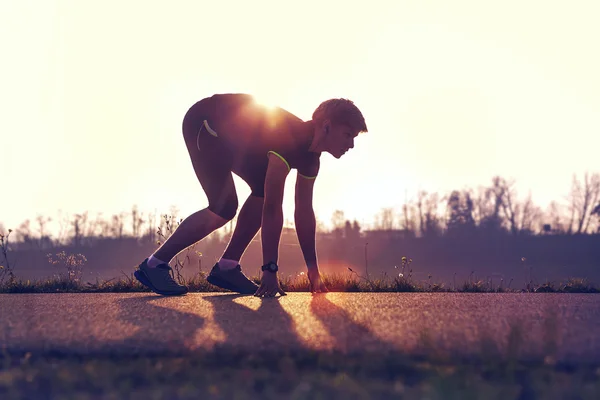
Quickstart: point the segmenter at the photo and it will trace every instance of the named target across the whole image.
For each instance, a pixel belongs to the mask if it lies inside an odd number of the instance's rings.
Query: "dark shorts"
[[[233,179],[234,161],[233,152],[210,126],[210,120],[207,115],[212,114],[204,101],[200,100],[190,108],[183,119],[182,129],[184,138],[195,173],[208,199],[210,211],[228,220],[235,216],[238,206],[238,201]],[[250,184],[253,196],[264,197],[264,191],[262,186]]]

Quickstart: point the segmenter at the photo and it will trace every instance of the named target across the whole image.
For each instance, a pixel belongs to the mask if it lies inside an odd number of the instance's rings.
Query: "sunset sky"
[[[0,68],[0,163],[1,168],[0,223],[14,229],[23,221],[41,215],[56,217],[58,212],[112,215],[137,205],[143,211],[168,212],[171,205],[178,207],[182,216],[207,206],[207,200],[195,176],[181,136],[181,119],[193,102],[216,93],[248,92],[267,104],[278,105],[307,120],[321,101],[334,97],[351,98],[362,111],[370,131],[358,137],[355,148],[339,160],[324,153],[315,194],[316,216],[328,224],[335,209],[343,210],[348,217],[369,223],[382,207],[398,207],[419,190],[446,191],[489,184],[494,174],[516,179],[520,198],[531,192],[535,203],[544,207],[552,200],[562,201],[569,191],[572,175],[600,171],[600,54],[598,50],[600,1],[551,2],[547,1],[373,1],[354,3],[343,1],[149,1],[0,0],[0,35],[3,44]],[[287,183],[284,207],[286,218],[293,219],[294,171]],[[240,206],[250,192],[244,182],[236,178]]]

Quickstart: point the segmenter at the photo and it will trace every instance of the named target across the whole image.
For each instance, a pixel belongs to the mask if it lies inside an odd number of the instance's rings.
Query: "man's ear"
[[[328,133],[329,133],[331,128],[331,124],[330,120],[324,120],[322,125],[323,129],[323,132],[327,134]]]

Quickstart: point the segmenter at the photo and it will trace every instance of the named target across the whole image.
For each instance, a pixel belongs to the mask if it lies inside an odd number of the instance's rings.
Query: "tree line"
[[[571,188],[565,202],[553,201],[545,211],[533,203],[531,194],[524,198],[519,198],[515,189],[515,181],[496,176],[489,186],[475,189],[454,190],[445,195],[421,191],[412,199],[405,202],[399,210],[385,208],[375,215],[373,223],[369,225],[370,230],[385,231],[400,230],[411,236],[418,237],[464,236],[477,231],[477,235],[535,235],[558,234],[568,235],[600,233],[600,173],[585,173],[583,180],[574,175]],[[157,213],[142,213],[135,205],[129,214],[123,212],[106,219],[100,214],[92,218],[87,211],[73,216],[64,215],[58,220],[59,231],[54,235],[48,232],[47,225],[53,218],[38,215],[33,221],[28,219],[14,230],[13,243],[20,248],[48,248],[64,245],[92,245],[96,240],[108,238],[120,239],[133,237],[153,242],[159,239],[158,232],[166,229],[168,219]],[[354,221],[346,220],[343,210],[338,210],[332,215],[330,229],[326,228],[322,220],[317,223],[318,233],[332,233],[348,230],[348,224],[358,231],[366,229]],[[235,223],[235,219],[214,234],[224,236],[230,233]],[[179,218],[177,208],[173,207],[166,216],[176,222]],[[293,223],[286,220],[286,227],[293,227]],[[0,231],[5,233],[6,229],[0,222]]]
[[[555,201],[545,210],[534,204],[530,195],[520,199],[515,189],[515,181],[495,176],[489,186],[472,189],[454,190],[447,194],[420,192],[399,209],[385,208],[377,213],[372,224],[365,226],[346,218],[342,209],[333,213],[329,228],[320,220],[318,224],[317,243],[320,262],[340,271],[350,267],[366,272],[387,271],[396,266],[402,256],[413,257],[416,265],[430,270],[447,281],[457,270],[465,275],[475,268],[498,272],[521,267],[522,260],[555,269],[556,273],[575,274],[600,272],[600,173],[586,173],[581,180],[574,175],[569,195],[561,202]],[[99,215],[92,219],[87,212],[72,217],[64,216],[58,222],[58,233],[53,236],[47,229],[50,218],[39,216],[33,221],[27,220],[14,230],[10,250],[19,253],[21,268],[31,268],[44,260],[45,255],[59,249],[86,254],[90,268],[108,274],[132,266],[151,251],[174,230],[181,219],[175,207],[166,214],[144,213],[134,206],[130,214],[121,213],[106,219]],[[196,249],[201,255],[192,253],[192,262],[210,266],[222,253],[235,226],[235,219],[197,244]],[[299,271],[303,269],[303,257],[291,222],[286,220],[280,247],[282,270]],[[244,257],[252,265],[260,263],[260,235],[256,236]],[[7,231],[0,225],[0,233]]]

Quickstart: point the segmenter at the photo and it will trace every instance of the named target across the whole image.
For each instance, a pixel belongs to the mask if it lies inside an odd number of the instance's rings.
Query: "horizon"
[[[594,234],[600,231],[600,215],[593,214],[600,206],[600,173],[596,172],[580,177],[574,177],[582,189],[586,190],[586,182],[589,182],[589,189],[597,191],[594,204],[588,204],[587,210],[582,210],[583,201],[582,192],[578,194],[573,186],[569,192],[569,196],[564,196],[563,201],[553,200],[544,208],[534,202],[532,196],[522,197],[515,189],[515,182],[499,177],[501,185],[505,185],[516,214],[517,223],[524,218],[523,209],[531,221],[531,228],[534,234],[542,233],[544,225],[549,224],[552,229],[567,230],[572,226],[576,232],[578,220],[583,217],[590,224],[582,233]],[[21,227],[29,223],[27,227],[36,238],[41,231],[39,218],[43,221],[44,236],[57,240],[57,235],[65,235],[71,232],[71,224],[78,217],[86,216],[84,223],[98,225],[98,222],[109,222],[115,217],[119,217],[123,223],[125,235],[133,234],[132,224],[134,212],[137,218],[143,218],[141,228],[144,232],[148,227],[149,218],[153,216],[153,226],[157,228],[162,225],[165,214],[176,222],[185,217],[175,204],[167,210],[142,210],[136,204],[117,213],[109,215],[99,212],[93,213],[86,211],[71,214],[58,211],[53,215],[38,215],[33,218],[29,218],[12,227],[0,220],[0,233],[6,234],[9,229],[19,236]],[[317,232],[331,232],[345,222],[358,223],[362,232],[372,230],[394,230],[411,229],[403,226],[405,219],[418,225],[418,195],[408,197],[401,207],[386,207],[373,211],[371,219],[365,221],[347,215],[345,210],[337,209],[324,219],[317,216]],[[423,214],[428,212],[428,201],[436,199],[435,206],[431,211],[438,218],[442,228],[446,227],[450,205],[448,200],[451,192],[457,192],[464,202],[464,195],[468,193],[473,203],[471,213],[476,227],[490,211],[489,207],[493,205],[493,194],[487,199],[484,192],[492,189],[492,184],[486,186],[464,187],[447,192],[422,192]],[[284,215],[283,229],[295,229],[294,215]],[[215,231],[223,235],[237,222],[237,213],[234,219]],[[506,211],[501,208],[499,216],[503,224],[510,224]],[[412,229],[419,234],[420,228],[416,226]],[[569,215],[572,208],[576,211]],[[503,196],[502,203],[507,201]],[[97,235],[97,227],[93,233]],[[402,209],[405,204],[407,209]]]

